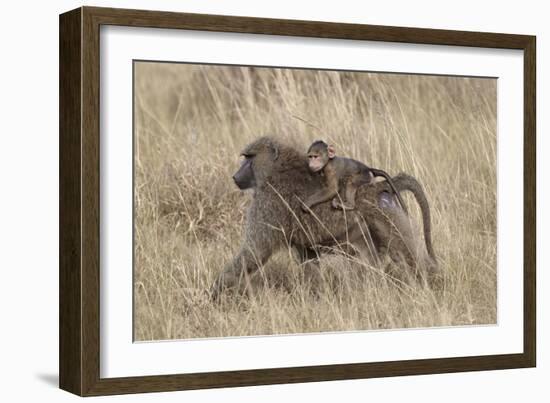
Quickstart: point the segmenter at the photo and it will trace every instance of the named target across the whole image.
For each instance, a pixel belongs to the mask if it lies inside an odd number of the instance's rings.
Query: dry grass
[[[248,68],[140,63],[135,68],[135,321],[135,340],[144,340],[459,325],[496,323],[496,80],[466,78]],[[388,280],[379,269],[335,255],[321,260],[322,281],[319,292],[311,293],[300,268],[285,251],[272,258],[253,280],[262,288],[249,297],[227,297],[219,304],[211,304],[204,293],[239,246],[245,211],[250,195],[238,190],[231,180],[242,147],[262,134],[273,134],[305,150],[312,140],[324,137],[336,145],[339,154],[355,158],[395,174],[403,170],[420,179],[431,203],[434,244],[445,276],[442,288],[434,291],[419,284],[407,287]]]

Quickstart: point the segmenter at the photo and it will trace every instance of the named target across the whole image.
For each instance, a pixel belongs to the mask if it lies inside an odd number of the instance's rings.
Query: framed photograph
[[[60,388],[83,396],[534,367],[536,362],[535,283],[536,261],[535,36],[84,7],[60,15]]]

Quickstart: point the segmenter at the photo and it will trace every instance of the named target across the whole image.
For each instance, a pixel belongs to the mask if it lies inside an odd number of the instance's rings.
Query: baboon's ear
[[[327,150],[328,155],[329,159],[333,159],[336,155],[335,153],[335,149],[333,145],[328,145]]]

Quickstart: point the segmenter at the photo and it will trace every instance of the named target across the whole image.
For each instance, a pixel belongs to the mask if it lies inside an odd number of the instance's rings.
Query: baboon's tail
[[[424,235],[427,251],[431,258],[436,261],[435,255],[431,238],[431,217],[429,205],[425,192],[419,182],[413,177],[404,173],[400,173],[392,179],[394,184],[398,191],[408,190],[408,191],[412,192],[421,209],[424,231]]]

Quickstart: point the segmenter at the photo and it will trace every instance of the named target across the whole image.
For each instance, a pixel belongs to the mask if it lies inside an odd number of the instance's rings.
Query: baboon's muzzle
[[[251,188],[255,186],[255,179],[253,171],[251,167],[251,163],[249,160],[245,160],[237,172],[233,175],[233,179],[235,183],[239,188],[239,189],[243,190]]]

